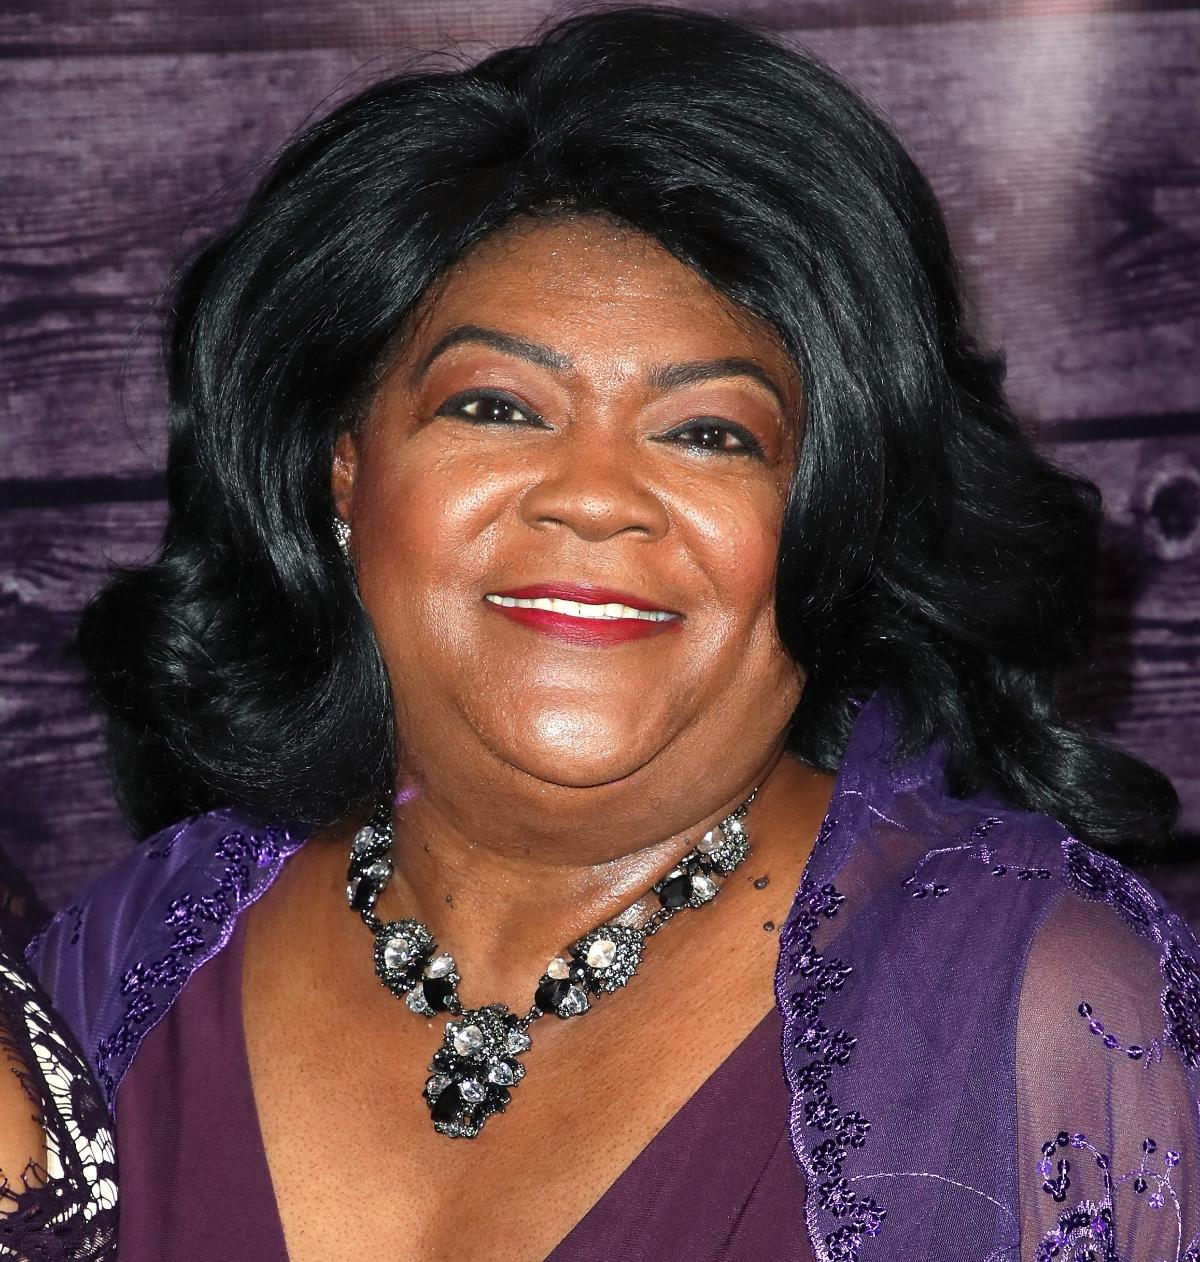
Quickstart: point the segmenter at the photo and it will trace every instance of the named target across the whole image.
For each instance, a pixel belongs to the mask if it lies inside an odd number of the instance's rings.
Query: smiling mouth
[[[651,622],[666,622],[678,619],[679,615],[667,611],[642,609],[616,602],[594,604],[552,597],[520,598],[489,593],[485,598],[488,602],[506,608],[537,610],[587,620],[599,621],[636,620]]]
[[[637,596],[584,584],[549,582],[486,594],[483,600],[496,612],[526,628],[581,646],[616,645],[680,630],[685,620],[679,612],[654,607]]]

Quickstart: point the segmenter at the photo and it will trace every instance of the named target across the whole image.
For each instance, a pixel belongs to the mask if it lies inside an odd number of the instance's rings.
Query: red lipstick
[[[492,599],[484,599],[489,608],[528,628],[580,645],[597,646],[613,645],[637,639],[643,639],[678,630],[683,624],[682,616],[653,603],[645,598],[614,590],[590,585],[552,582],[529,585],[488,594],[506,600],[559,600],[594,606],[615,604],[641,611],[672,614],[668,619],[651,620],[633,616],[600,618],[580,616],[566,612],[501,604]]]

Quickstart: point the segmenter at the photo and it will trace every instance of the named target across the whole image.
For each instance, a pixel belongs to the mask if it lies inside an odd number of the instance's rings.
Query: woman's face
[[[393,684],[403,759],[409,771],[457,764],[574,788],[626,781],[652,789],[656,774],[703,776],[714,762],[773,748],[799,698],[802,678],[776,638],[773,583],[782,513],[797,448],[802,392],[796,371],[774,333],[720,296],[650,239],[601,219],[580,218],[516,225],[479,245],[428,297],[358,432],[339,439],[333,485],[339,512],[350,524],[359,587]]]

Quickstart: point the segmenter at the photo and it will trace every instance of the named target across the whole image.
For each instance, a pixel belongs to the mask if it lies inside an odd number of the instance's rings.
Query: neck
[[[463,976],[464,1003],[474,1004],[496,1000],[523,1007],[528,1003],[534,983],[550,959],[587,930],[615,917],[643,896],[709,829],[733,812],[757,786],[761,789],[745,823],[761,866],[767,833],[779,833],[778,826],[762,828],[774,817],[792,818],[797,791],[814,797],[822,814],[828,797],[827,779],[782,757],[776,748],[765,763],[709,801],[697,803],[693,794],[646,796],[639,804],[623,800],[607,786],[586,816],[572,795],[586,796],[591,790],[567,791],[567,802],[543,801],[539,810],[472,813],[470,795],[442,796],[436,784],[416,783],[409,799],[395,811],[394,874],[375,912],[383,920],[410,916],[424,922],[442,950],[453,954]],[[790,837],[792,849],[809,841]]]

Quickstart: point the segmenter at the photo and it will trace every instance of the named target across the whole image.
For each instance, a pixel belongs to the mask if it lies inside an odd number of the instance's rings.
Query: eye
[[[764,453],[760,444],[748,430],[732,422],[713,418],[697,418],[663,436],[667,441],[676,442],[708,452],[753,456],[761,459]]]
[[[459,418],[486,425],[543,425],[541,418],[530,409],[504,394],[476,391],[459,394],[446,401],[438,410],[437,415]]]

